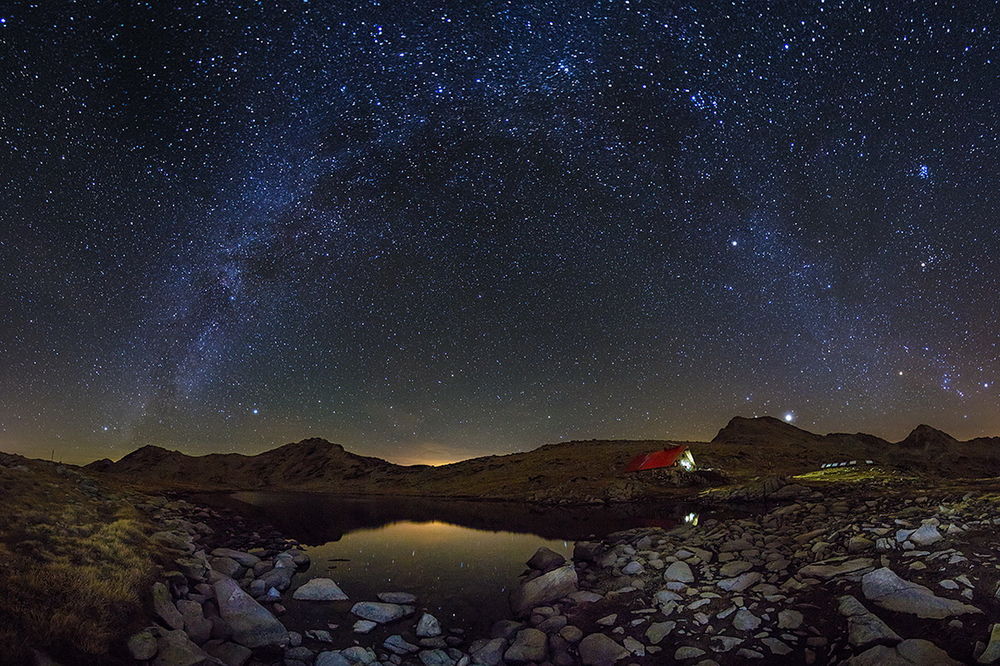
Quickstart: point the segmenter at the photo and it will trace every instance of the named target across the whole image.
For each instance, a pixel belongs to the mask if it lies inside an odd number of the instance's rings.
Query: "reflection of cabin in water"
[[[625,468],[625,472],[639,472],[648,470],[679,469],[692,472],[696,467],[693,455],[688,447],[683,445],[673,446],[657,451],[639,454],[633,458]]]

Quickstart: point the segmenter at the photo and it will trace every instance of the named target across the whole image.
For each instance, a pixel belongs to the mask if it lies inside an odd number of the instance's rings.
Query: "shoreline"
[[[654,664],[668,658],[684,664],[777,663],[923,663],[964,663],[994,649],[1000,658],[1000,634],[992,641],[988,614],[994,612],[996,575],[971,559],[973,549],[996,550],[983,544],[992,536],[991,501],[932,490],[918,498],[892,497],[846,485],[825,491],[809,490],[756,516],[705,520],[699,527],[637,528],[578,543],[570,563],[553,553],[525,553],[530,572],[519,584],[512,618],[496,622],[489,636],[465,636],[460,627],[442,627],[437,618],[426,619],[417,599],[389,597],[405,603],[350,599],[350,604],[373,602],[383,616],[369,622],[393,628],[395,639],[368,645],[359,633],[355,645],[336,645],[290,636],[279,658],[276,645],[251,652],[260,663],[343,664],[363,663],[444,665],[550,663],[559,665]],[[441,633],[420,637],[417,626],[435,624]],[[272,533],[270,544],[299,545]],[[351,621],[365,621],[361,615],[347,613]],[[294,557],[276,552],[271,561]]]

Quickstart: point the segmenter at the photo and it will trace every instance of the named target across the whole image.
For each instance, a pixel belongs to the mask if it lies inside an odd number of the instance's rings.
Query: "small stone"
[[[781,629],[798,629],[801,625],[803,621],[803,614],[797,610],[786,609],[779,611],[778,616],[779,621],[777,626]]]
[[[679,661],[697,658],[705,654],[705,651],[699,648],[690,646],[681,646],[676,649],[674,653],[674,659]]]
[[[439,621],[432,615],[428,613],[423,613],[419,619],[416,626],[415,632],[418,637],[433,637],[438,636],[442,633]]]
[[[376,621],[362,619],[355,622],[353,626],[353,630],[355,633],[366,634],[370,632],[379,625]]]
[[[680,561],[672,562],[664,572],[663,576],[665,580],[686,583],[694,582],[694,576],[690,566],[686,562]]]
[[[741,609],[734,614],[733,619],[733,627],[740,631],[755,631],[761,624],[761,620],[747,609]]]
[[[654,645],[658,645],[662,640],[672,632],[676,625],[675,621],[666,621],[664,622],[653,622],[646,630],[645,635],[648,641]]]
[[[514,640],[503,656],[506,661],[517,663],[538,662],[544,661],[547,655],[547,637],[545,633],[535,628],[526,628],[518,631]]]

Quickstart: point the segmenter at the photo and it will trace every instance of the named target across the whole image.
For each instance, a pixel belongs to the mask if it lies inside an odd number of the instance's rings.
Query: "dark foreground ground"
[[[536,554],[515,598],[510,620],[496,624],[488,635],[472,636],[425,615],[418,599],[399,597],[321,601],[296,599],[292,576],[305,562],[295,543],[245,516],[172,497],[148,494],[66,466],[7,456],[0,458],[0,485],[7,507],[0,522],[0,626],[3,663],[121,664],[317,664],[693,664],[780,663],[925,664],[992,663],[1000,658],[1000,631],[991,634],[999,616],[1000,486],[995,479],[938,479],[905,475],[875,466],[762,478],[723,488],[693,491],[703,503],[757,502],[753,514],[670,529],[646,528],[612,533],[600,541],[578,543],[572,563],[548,553]],[[329,626],[285,627],[281,620],[294,604],[329,604],[331,623],[356,628],[350,644],[330,643]]]

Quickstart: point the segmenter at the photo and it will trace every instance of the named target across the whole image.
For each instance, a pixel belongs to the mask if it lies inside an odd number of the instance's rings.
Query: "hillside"
[[[677,444],[669,441],[591,440],[550,444],[528,452],[481,457],[437,467],[397,465],[381,459],[356,455],[337,445],[315,437],[255,455],[225,454],[193,456],[152,446],[143,447],[116,462],[101,460],[86,466],[90,471],[109,475],[149,488],[226,490],[235,489],[276,489],[352,494],[407,495],[558,502],[603,501],[674,495],[687,492],[676,480],[621,472],[635,454]],[[1000,438],[980,438],[962,443],[939,431],[922,424],[897,444],[865,433],[818,435],[771,417],[747,418],[735,417],[709,442],[688,442],[700,466],[718,471],[711,479],[692,477],[682,482],[694,485],[740,481],[759,476],[800,474],[812,471],[826,463],[865,460],[918,475],[974,478],[1000,475]]]

